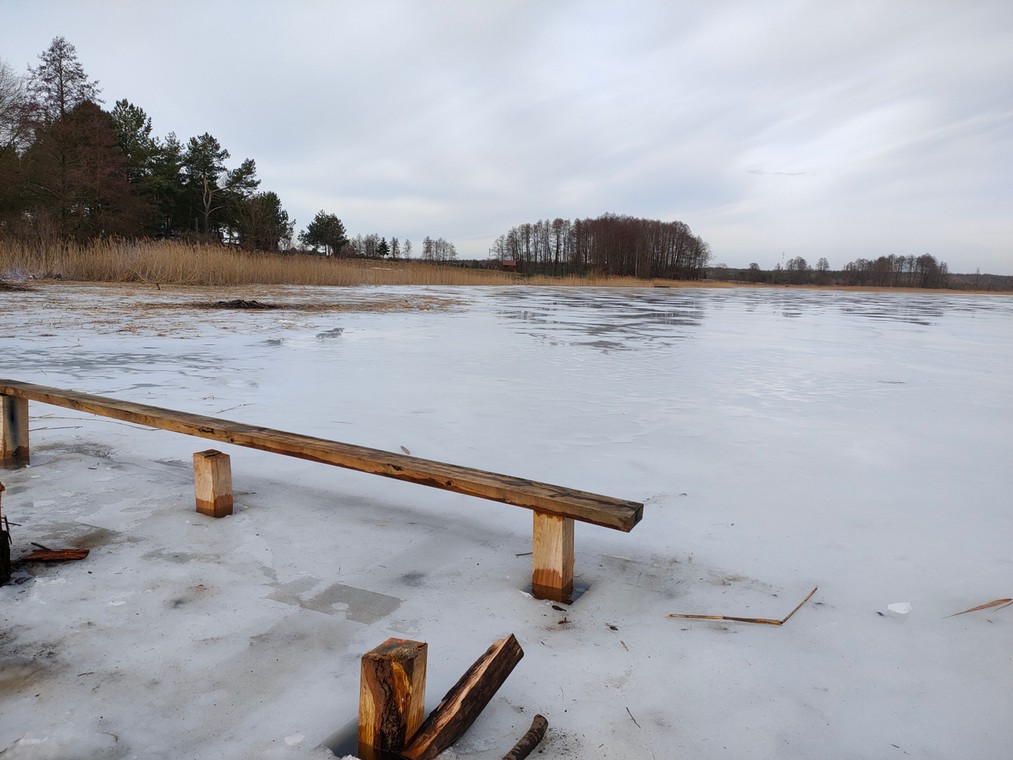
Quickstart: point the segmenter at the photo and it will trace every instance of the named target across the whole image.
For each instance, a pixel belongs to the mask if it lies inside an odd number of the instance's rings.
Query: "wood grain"
[[[0,378],[0,395],[49,404],[138,424],[379,475],[535,510],[626,532],[630,531],[642,518],[643,504],[564,487],[436,461],[211,417]]]
[[[574,523],[572,519],[535,511],[533,517],[533,553],[532,594],[539,599],[550,599],[554,601],[569,602],[573,592],[574,558]]]
[[[384,752],[399,752],[414,735],[423,721],[426,683],[427,643],[391,638],[364,655],[361,664],[358,742],[366,747]]]
[[[525,654],[512,633],[507,637],[497,641],[469,668],[428,717],[402,754],[407,760],[431,760],[449,747],[466,732]]]
[[[218,518],[232,515],[234,502],[231,473],[231,461],[228,455],[212,449],[194,453],[193,458],[196,504],[196,511],[211,517]]]

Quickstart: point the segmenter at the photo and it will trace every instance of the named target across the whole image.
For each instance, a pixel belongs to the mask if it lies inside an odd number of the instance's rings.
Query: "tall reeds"
[[[506,272],[418,262],[327,258],[316,255],[253,253],[226,247],[170,241],[131,242],[100,240],[84,245],[63,242],[29,243],[0,238],[0,278],[10,281],[26,278],[52,279],[120,283],[140,282],[173,285],[208,285],[212,286],[270,284],[314,285],[508,285],[515,284],[643,287],[651,282],[625,277],[529,277]]]

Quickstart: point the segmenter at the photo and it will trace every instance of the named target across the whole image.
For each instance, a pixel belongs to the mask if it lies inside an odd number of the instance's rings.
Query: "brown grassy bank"
[[[528,277],[506,272],[436,265],[420,262],[332,259],[312,255],[251,253],[229,248],[167,241],[129,242],[97,241],[84,246],[60,244],[27,245],[16,241],[0,240],[0,277],[10,280],[22,277],[115,283],[146,283],[172,285],[268,285],[275,284],[347,286],[358,285],[506,285],[510,284],[649,287],[655,282],[622,277]],[[668,287],[681,284],[665,280]]]
[[[342,259],[330,259],[314,255],[251,253],[231,248],[166,241],[127,242],[97,241],[84,246],[55,243],[32,245],[0,238],[0,283],[8,288],[25,278],[50,279],[105,283],[139,283],[192,286],[313,285],[336,286],[375,285],[428,285],[475,286],[532,285],[615,287],[800,288],[804,289],[934,293],[976,293],[968,290],[933,290],[846,286],[778,285],[710,280],[681,281],[640,279],[628,277],[562,277],[526,276],[505,272],[438,265],[419,262]],[[1010,293],[1001,291],[981,291],[991,295]]]

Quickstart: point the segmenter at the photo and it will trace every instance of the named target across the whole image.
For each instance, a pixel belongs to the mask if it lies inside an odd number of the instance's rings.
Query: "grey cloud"
[[[97,15],[69,2],[15,0],[4,4],[10,23],[0,26],[0,54],[18,66],[34,60],[57,33],[75,42],[88,73],[101,81],[108,102],[125,96],[150,112],[160,135],[174,129],[182,139],[209,130],[239,159],[255,157],[264,187],[275,190],[302,225],[321,207],[342,216],[349,230],[419,238],[427,233],[456,241],[462,255],[484,257],[491,239],[515,224],[548,216],[591,216],[607,211],[684,220],[709,243],[723,263],[773,265],[780,255],[826,256],[834,263],[886,253],[934,253],[957,270],[1013,271],[1008,242],[1013,236],[1013,150],[1008,103],[1013,102],[1013,10],[1008,3],[831,3],[795,0],[701,4],[635,2],[313,2],[282,4],[262,0],[154,5],[108,0]]]

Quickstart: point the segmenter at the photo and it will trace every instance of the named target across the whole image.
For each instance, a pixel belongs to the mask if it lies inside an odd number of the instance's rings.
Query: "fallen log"
[[[504,757],[503,760],[525,760],[543,739],[548,725],[547,721],[542,715],[537,714],[534,718],[530,727],[527,732]]]
[[[409,760],[431,760],[449,747],[467,731],[523,656],[523,651],[513,634],[498,640],[470,667],[427,718],[401,755]]]

